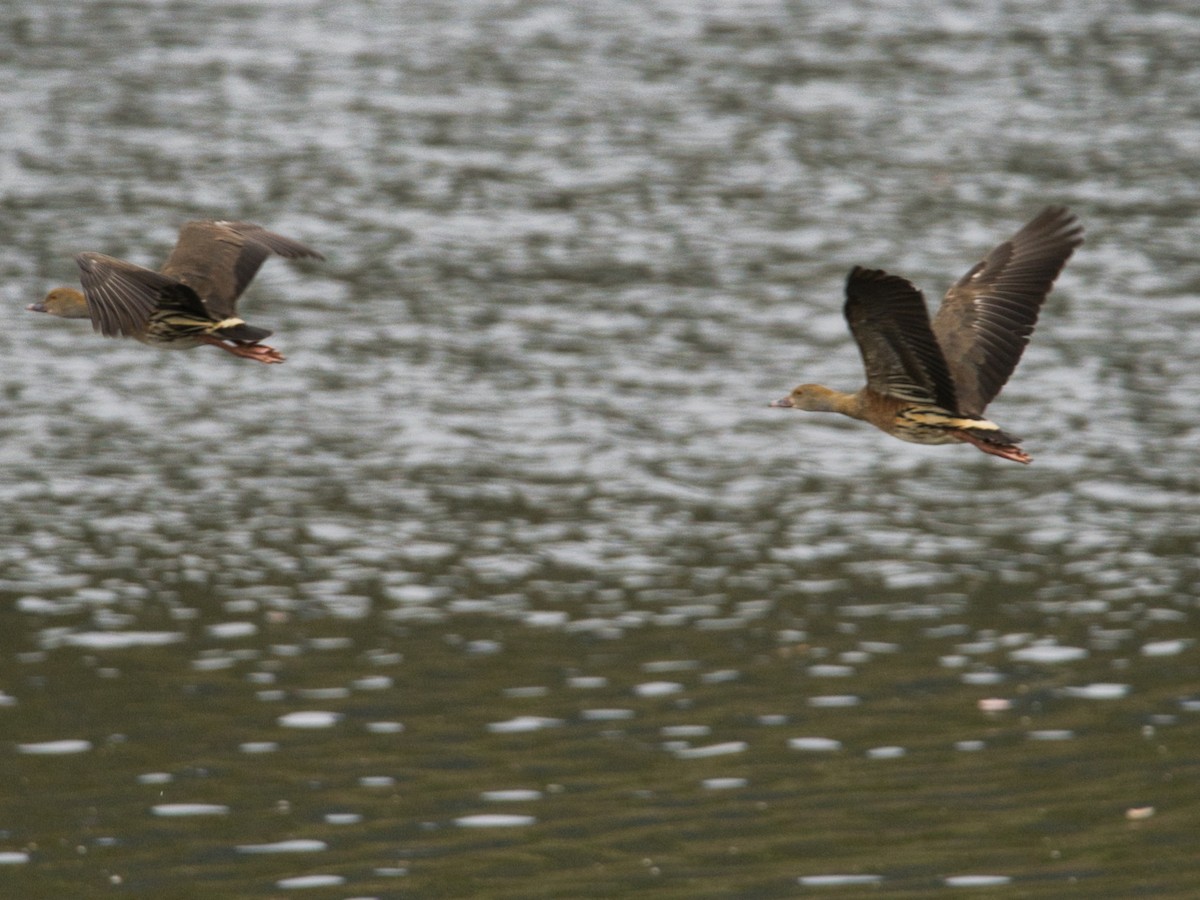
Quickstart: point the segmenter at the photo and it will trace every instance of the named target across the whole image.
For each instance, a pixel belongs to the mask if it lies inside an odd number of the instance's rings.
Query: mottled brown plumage
[[[967,442],[987,453],[1023,463],[1031,458],[1016,445],[1020,442],[981,415],[1007,381],[1025,349],[1043,303],[1067,260],[1082,242],[1083,230],[1075,216],[1063,207],[1048,207],[1011,237],[993,250],[949,289],[931,323],[922,293],[904,278],[856,266],[848,276],[844,312],[863,359],[868,384],[852,395],[817,385],[801,385],[772,406],[835,412],[865,421],[903,440],[927,444]]]
[[[31,305],[29,309],[69,318],[91,318],[94,329],[109,337],[127,336],[152,345],[167,347],[190,347],[208,343],[233,354],[266,363],[282,362],[284,357],[275,350],[259,343],[272,332],[248,325],[236,315],[237,300],[270,254],[291,258],[323,258],[321,254],[296,241],[244,222],[192,221],[182,227],[176,246],[159,272],[99,253],[85,252],[75,256],[81,271],[82,294],[71,288],[55,288],[41,303]]]

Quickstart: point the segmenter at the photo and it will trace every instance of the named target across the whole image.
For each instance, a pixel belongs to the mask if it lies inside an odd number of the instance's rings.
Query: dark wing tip
[[[255,223],[236,221],[218,221],[211,224],[225,228],[236,233],[248,242],[252,242],[274,254],[288,259],[309,258],[321,260],[325,258],[320,252],[300,242],[271,231]]]
[[[1064,206],[1049,206],[1044,208],[1008,239],[995,247],[954,284],[946,299],[958,288],[968,287],[972,290],[986,290],[1007,281],[1009,290],[1017,289],[1041,302],[1073,253],[1084,241],[1084,229],[1077,216]]]
[[[1060,205],[1052,205],[1044,208],[1014,235],[1012,240],[1016,241],[1021,236],[1035,237],[1044,241],[1051,240],[1073,248],[1080,246],[1084,241],[1084,229],[1077,216],[1067,207]]]
[[[901,295],[921,294],[920,290],[911,282],[904,278],[879,269],[870,269],[856,265],[851,269],[846,282],[846,297],[883,300]]]
[[[851,270],[847,278],[847,286],[855,283],[881,280],[890,277],[886,271],[878,269],[871,269],[863,266],[855,265]]]

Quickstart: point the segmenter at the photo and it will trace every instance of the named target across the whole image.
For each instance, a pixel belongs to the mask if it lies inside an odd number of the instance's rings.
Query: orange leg
[[[278,363],[284,362],[285,357],[275,349],[268,346],[255,343],[234,342],[232,345],[210,335],[206,335],[198,338],[204,343],[212,345],[241,358],[252,359],[265,364]]]
[[[990,444],[964,431],[953,431],[952,433],[957,439],[971,444],[986,453],[1020,463],[1027,464],[1031,462],[1032,458],[1017,446]]]

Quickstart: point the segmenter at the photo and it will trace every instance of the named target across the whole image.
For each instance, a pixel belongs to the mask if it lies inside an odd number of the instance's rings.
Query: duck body
[[[1006,433],[997,425],[984,417],[962,414],[931,404],[919,404],[877,392],[866,386],[853,394],[837,391],[815,383],[796,387],[788,396],[770,403],[772,407],[837,413],[866,422],[902,440],[916,444],[937,445],[964,442],[973,444],[985,452],[1020,462],[1028,463],[1032,459],[1016,446],[1021,440]]]
[[[89,318],[95,330],[109,337],[131,337],[145,344],[168,349],[186,349],[208,343],[234,355],[266,363],[282,363],[285,358],[275,349],[259,343],[272,332],[248,324],[236,314],[236,301],[269,255],[322,258],[320,254],[304,245],[250,223],[221,221],[195,221],[185,224],[173,251],[159,272],[96,252],[83,252],[74,257],[81,271],[82,292],[64,287],[54,289],[40,302],[27,309],[67,318]]]
[[[923,294],[906,279],[877,270],[855,267],[847,278],[845,316],[863,358],[868,384],[853,394],[805,383],[771,406],[837,413],[866,422],[902,440],[922,444],[968,443],[988,454],[1027,464],[1032,458],[1017,445],[1021,442],[982,414],[1007,381],[1025,349],[1043,303],[1060,271],[1082,239],[1082,229],[1074,215],[1063,207],[1048,207],[970,270],[947,293],[936,316],[930,321]]]

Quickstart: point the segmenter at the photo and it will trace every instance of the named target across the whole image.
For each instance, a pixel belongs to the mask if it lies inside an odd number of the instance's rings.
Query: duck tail
[[[214,324],[210,332],[215,337],[228,340],[232,340],[241,343],[256,343],[270,336],[273,332],[267,329],[249,325],[240,319],[230,318]]]
[[[952,432],[955,437],[974,446],[983,452],[1016,462],[1027,464],[1033,459],[1018,446],[1020,439],[1007,434],[995,427],[993,423],[987,422],[993,428],[962,428]]]

